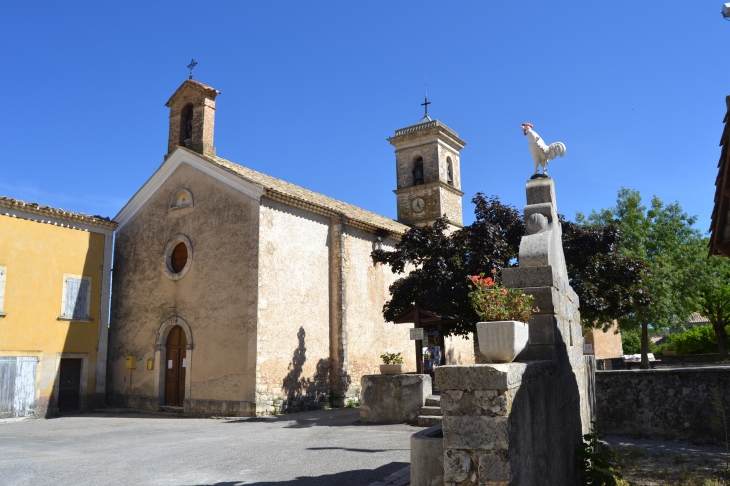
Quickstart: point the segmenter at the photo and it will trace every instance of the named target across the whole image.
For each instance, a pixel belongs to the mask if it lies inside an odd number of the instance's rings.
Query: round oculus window
[[[170,257],[170,264],[171,270],[175,273],[180,273],[184,269],[188,259],[188,252],[187,247],[184,242],[179,242],[174,248]]]
[[[183,234],[178,234],[169,239],[162,258],[162,268],[166,276],[173,280],[178,280],[184,276],[190,268],[194,257],[194,251],[190,238]]]

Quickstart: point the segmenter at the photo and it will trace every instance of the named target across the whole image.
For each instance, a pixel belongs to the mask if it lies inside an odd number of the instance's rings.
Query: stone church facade
[[[385,322],[381,314],[390,286],[398,277],[389,268],[373,264],[369,255],[375,247],[391,248],[408,229],[407,225],[258,172],[218,157],[213,142],[216,89],[187,79],[170,99],[170,134],[166,160],[117,215],[107,375],[107,401],[111,405],[150,409],[166,406],[179,407],[189,413],[237,415],[266,412],[287,402],[290,408],[317,407],[329,402],[339,406],[358,389],[361,375],[377,373],[382,352],[402,352],[409,371],[415,371],[414,342],[409,339],[409,326]],[[455,133],[437,121],[427,120],[425,125],[389,139],[396,146],[398,217],[407,224],[423,224],[445,212],[456,227],[462,224],[458,150],[465,145]],[[454,337],[446,342],[449,363],[473,363],[473,341]]]

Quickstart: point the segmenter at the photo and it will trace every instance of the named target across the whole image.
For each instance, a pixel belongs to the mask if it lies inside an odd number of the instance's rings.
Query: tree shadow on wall
[[[298,340],[298,345],[289,364],[289,370],[283,381],[283,389],[286,395],[285,411],[296,411],[322,407],[326,402],[331,401],[329,388],[331,364],[329,359],[320,359],[317,363],[315,373],[312,378],[302,376],[304,364],[307,360],[306,353],[307,349],[305,341],[306,335],[305,329],[301,326],[297,334]]]

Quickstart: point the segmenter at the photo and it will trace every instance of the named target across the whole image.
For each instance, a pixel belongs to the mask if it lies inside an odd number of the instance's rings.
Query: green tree
[[[513,207],[502,204],[496,196],[486,197],[479,192],[474,198],[476,222],[451,233],[447,232],[448,224],[442,219],[427,227],[416,227],[407,232],[392,252],[377,250],[372,253],[373,262],[389,265],[394,273],[406,274],[390,286],[391,299],[384,305],[383,314],[386,320],[390,321],[413,305],[436,312],[460,317],[462,321],[451,328],[450,333],[464,335],[475,331],[475,325],[479,320],[470,303],[468,277],[501,269],[516,264],[521,239],[525,231],[522,215]],[[608,323],[630,312],[638,305],[648,305],[649,299],[642,283],[645,267],[642,262],[619,254],[618,247],[621,235],[616,227],[583,227],[570,223],[563,223],[563,240],[568,271],[574,289],[580,298],[582,319],[591,323]]]
[[[515,208],[501,204],[497,197],[486,198],[481,192],[474,197],[476,222],[450,233],[448,223],[440,218],[432,225],[412,228],[405,234],[392,252],[377,250],[372,253],[373,262],[389,265],[394,273],[405,274],[390,286],[391,299],[382,307],[385,320],[390,321],[413,305],[435,312],[460,317],[461,321],[450,328],[450,334],[465,335],[475,330],[475,325],[479,320],[470,303],[467,277],[481,273],[489,273],[495,268],[498,272],[516,258],[519,238],[525,232],[521,216]]]
[[[643,283],[652,299],[652,304],[648,306],[638,306],[634,311],[619,320],[619,326],[628,329],[641,328],[641,368],[648,369],[649,338],[648,333],[649,326],[656,330],[672,327],[684,327],[690,314],[698,308],[699,294],[696,283],[700,275],[701,261],[699,249],[703,243],[699,231],[692,227],[697,219],[686,214],[678,203],[666,205],[657,197],[653,197],[649,208],[643,205],[639,191],[623,188],[619,191],[616,207],[594,211],[587,217],[579,213],[576,218],[579,224],[590,226],[605,226],[614,225],[620,229],[623,237],[619,245],[619,251],[624,256],[643,261],[648,268]]]
[[[718,350],[723,360],[728,360],[728,345],[726,328],[730,323],[730,259],[712,255],[703,260],[700,270],[701,275],[697,282],[700,297],[699,302],[699,310],[701,314],[708,318],[712,326],[718,342]],[[706,246],[701,250],[706,252]]]
[[[580,299],[580,311],[583,327],[587,329],[598,327],[608,328],[614,321],[630,314],[640,307],[645,307],[651,304],[651,299],[644,285],[644,279],[648,269],[643,261],[633,258],[622,256],[619,251],[622,235],[618,227],[612,225],[604,226],[582,226],[569,222],[563,222],[563,246],[567,270],[571,286]]]

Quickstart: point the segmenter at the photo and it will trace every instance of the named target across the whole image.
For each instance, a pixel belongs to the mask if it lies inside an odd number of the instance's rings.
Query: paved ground
[[[104,485],[184,485],[367,486],[409,466],[409,436],[421,429],[405,425],[372,426],[358,424],[359,409],[337,409],[283,415],[272,418],[235,418],[213,419],[177,418],[131,414],[116,416],[101,414],[78,415],[46,420],[29,420],[0,423],[0,485]]]
[[[730,457],[724,445],[702,445],[679,441],[640,439],[613,435],[605,438],[615,451],[613,459],[624,479],[632,485],[651,486],[722,486],[730,484],[730,472],[726,468]]]

